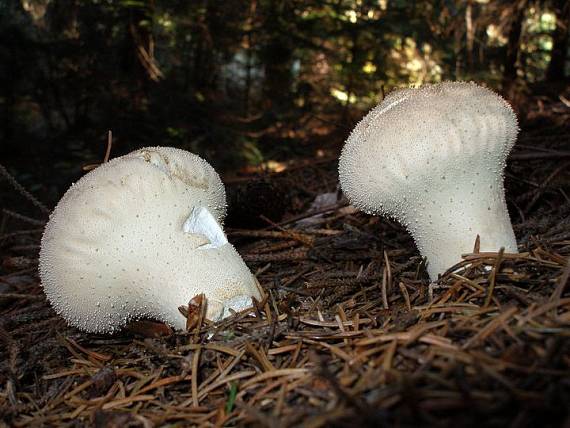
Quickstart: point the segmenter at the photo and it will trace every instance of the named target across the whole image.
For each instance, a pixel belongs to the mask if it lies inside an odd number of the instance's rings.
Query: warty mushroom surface
[[[344,146],[339,163],[339,174],[342,189],[353,205],[367,213],[390,216],[403,224],[412,235],[421,254],[427,258],[429,274],[432,280],[459,261],[462,254],[472,252],[477,235],[480,235],[480,251],[496,251],[503,246],[507,252],[517,252],[517,246],[504,196],[503,175],[507,157],[515,142],[518,131],[517,119],[510,105],[496,93],[474,83],[458,82],[447,82],[397,90],[391,93],[355,127]]]
[[[255,279],[235,249],[227,240],[221,227],[226,207],[224,187],[217,173],[205,160],[184,150],[166,147],[151,147],[138,150],[103,164],[83,177],[68,190],[53,211],[42,238],[39,270],[44,291],[54,308],[72,325],[88,332],[110,333],[120,329],[132,320],[144,317],[160,320],[178,329],[185,329],[186,318],[177,309],[198,294],[205,293],[207,300],[207,317],[215,320],[230,314],[229,309],[240,310],[250,306],[252,296],[259,298],[260,293]]]

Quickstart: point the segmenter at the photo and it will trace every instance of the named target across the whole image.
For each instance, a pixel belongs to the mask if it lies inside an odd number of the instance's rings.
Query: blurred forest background
[[[114,132],[113,157],[148,145],[171,145],[199,153],[217,168],[230,174],[253,170],[280,171],[300,159],[325,159],[334,157],[357,120],[395,87],[447,80],[476,80],[496,89],[514,103],[524,128],[549,99],[560,108],[569,108],[568,77],[570,2],[559,0],[195,0],[0,0],[0,160],[28,187],[55,202],[70,181],[82,176],[82,165],[103,159],[107,129]]]

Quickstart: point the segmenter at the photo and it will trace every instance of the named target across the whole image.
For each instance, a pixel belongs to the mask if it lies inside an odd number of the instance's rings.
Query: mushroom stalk
[[[459,261],[462,254],[472,252],[478,234],[480,238],[480,251],[496,251],[502,247],[508,252],[517,253],[517,246],[515,237],[504,199],[495,197],[494,193],[472,194],[456,191],[456,193],[441,194],[432,198],[432,203],[427,203],[418,210],[406,216],[407,220],[402,220],[414,238],[419,251],[428,261],[427,270],[431,278],[435,278]],[[489,183],[487,187],[497,184]]]

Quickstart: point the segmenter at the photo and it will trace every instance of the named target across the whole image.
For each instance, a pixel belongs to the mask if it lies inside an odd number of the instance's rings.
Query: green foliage
[[[237,396],[237,390],[238,392],[237,383],[235,382],[231,382],[229,388],[229,394],[225,409],[226,413],[231,413],[235,404],[235,403]]]
[[[248,165],[257,166],[263,163],[264,159],[263,154],[255,142],[250,140],[251,141],[245,141],[242,145],[242,153]]]
[[[292,141],[311,138],[311,117],[328,117],[341,124],[352,122],[351,111],[356,116],[379,101],[384,92],[398,86],[450,79],[478,79],[494,83],[502,80],[510,15],[523,0],[494,2],[374,0],[229,0],[225,1],[149,0],[0,0],[0,81],[3,87],[0,105],[0,137],[16,147],[36,151],[40,147],[64,156],[72,138],[79,133],[89,139],[110,127],[118,137],[117,149],[121,152],[147,144],[169,144],[188,148],[235,166],[243,161],[256,165],[295,149],[275,141]],[[522,76],[532,81],[543,78],[552,45],[551,35],[557,24],[548,13],[547,3],[535,2],[527,10],[518,66]],[[465,23],[469,15],[474,23],[470,34]],[[473,44],[470,48],[466,41],[472,35]],[[56,140],[59,144],[41,145]]]

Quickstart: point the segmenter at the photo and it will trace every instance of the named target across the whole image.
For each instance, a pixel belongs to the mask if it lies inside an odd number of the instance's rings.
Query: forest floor
[[[507,198],[520,250],[518,254],[472,252],[453,270],[431,283],[411,237],[396,222],[359,213],[338,196],[335,161],[311,163],[263,179],[263,185],[285,190],[289,207],[283,220],[248,229],[228,228],[228,235],[262,285],[266,296],[256,307],[215,324],[199,318],[188,332],[174,333],[163,324],[141,321],[115,336],[89,335],[68,327],[46,302],[37,273],[37,254],[43,222],[19,214],[9,207],[4,208],[0,239],[0,426],[54,426],[147,427],[164,425],[259,426],[513,426],[568,426],[570,395],[570,137],[569,115],[543,121],[538,113],[534,126],[522,131],[506,172]]]

